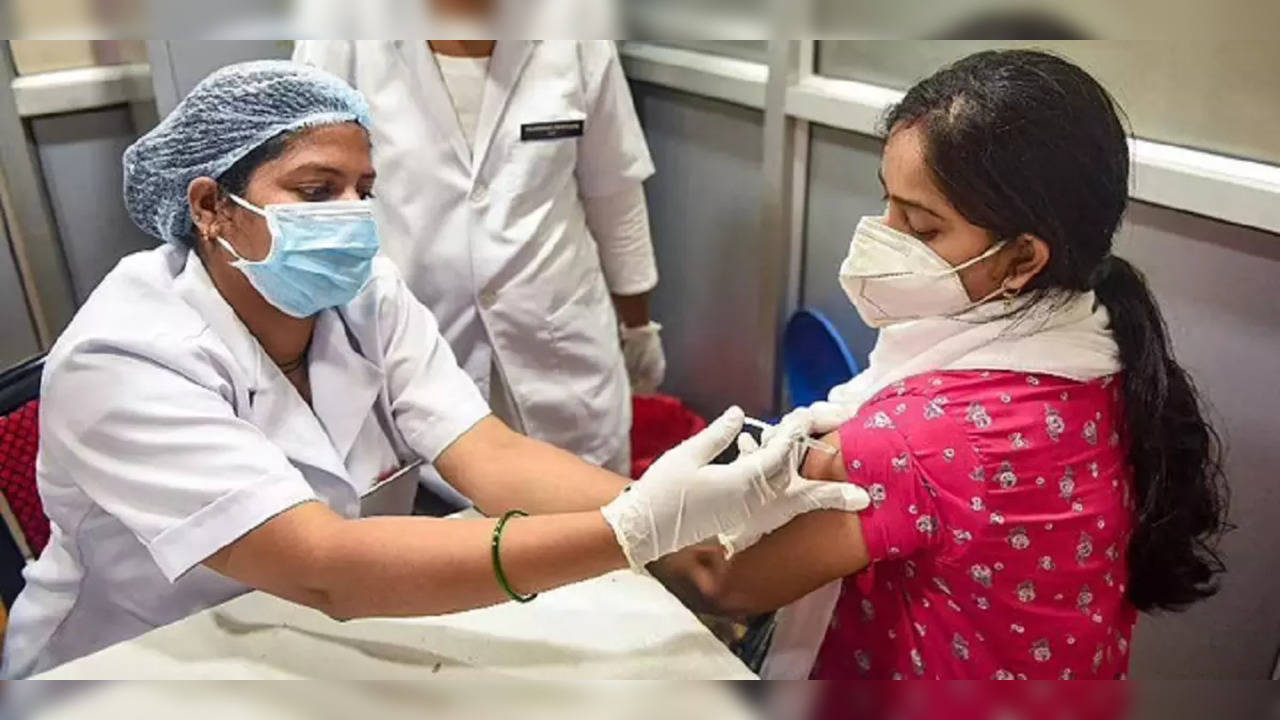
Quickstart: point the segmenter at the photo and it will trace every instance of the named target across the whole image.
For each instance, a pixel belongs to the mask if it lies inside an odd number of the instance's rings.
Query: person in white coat
[[[305,41],[297,44],[293,58],[339,74],[368,97],[374,119],[374,162],[380,176],[377,207],[384,230],[384,252],[398,265],[413,293],[433,311],[459,362],[491,402],[496,414],[514,428],[619,473],[630,473],[631,392],[654,393],[663,380],[666,365],[657,325],[649,316],[648,295],[658,281],[642,183],[654,169],[612,41],[502,41]],[[452,2],[480,13],[489,2]]]
[[[391,263],[377,255],[380,237],[368,200],[373,191],[368,108],[360,94],[329,73],[289,62],[267,61],[226,67],[207,78],[156,128],[125,153],[125,200],[132,219],[166,244],[125,258],[92,294],[50,352],[43,379],[37,480],[53,532],[13,609],[4,647],[4,676],[24,677],[257,589],[345,618],[445,613],[501,602],[629,566],[638,568],[745,523],[775,527],[780,509],[792,515],[819,506],[850,507],[850,493],[815,495],[789,473],[790,438],[729,466],[706,466],[743,426],[741,410],[731,410],[707,430],[662,458],[634,485],[560,450],[515,433],[494,417],[444,341],[433,316],[414,298]],[[428,463],[479,508],[501,521],[367,516],[410,511],[416,467]]]

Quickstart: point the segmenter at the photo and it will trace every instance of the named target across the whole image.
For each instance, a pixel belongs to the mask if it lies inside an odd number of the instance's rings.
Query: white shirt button
[[[483,308],[487,310],[492,309],[497,304],[498,296],[497,292],[492,290],[486,290],[480,294],[480,301]]]
[[[470,195],[471,202],[478,205],[487,201],[488,197],[488,190],[486,186],[478,183],[473,189]]]

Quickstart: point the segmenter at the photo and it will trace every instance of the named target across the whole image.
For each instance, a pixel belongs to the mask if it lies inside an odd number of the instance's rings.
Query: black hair
[[[275,136],[253,149],[215,179],[218,184],[220,194],[225,195],[229,193],[243,198],[253,175],[261,166],[282,156],[288,149],[296,134],[291,132],[285,132]],[[199,249],[200,234],[193,222],[190,231],[190,245]]]
[[[1136,525],[1130,542],[1128,600],[1140,610],[1177,609],[1216,593],[1223,566],[1216,544],[1228,525],[1222,442],[1206,416],[1193,381],[1173,356],[1165,322],[1141,272],[1112,253],[1113,238],[1128,203],[1129,149],[1119,107],[1110,94],[1084,70],[1060,57],[1033,49],[977,52],[943,69],[912,87],[883,120],[886,133],[913,126],[922,131],[926,162],[938,187],[962,216],[1000,240],[1030,234],[1043,240],[1050,248],[1050,260],[1029,285],[1032,306],[1091,289],[1107,310],[1123,368],[1126,443],[1137,496]]]
[[[243,197],[246,192],[252,176],[261,166],[282,156],[288,149],[295,133],[287,132],[275,136],[253,149],[219,176],[216,180],[223,191]]]

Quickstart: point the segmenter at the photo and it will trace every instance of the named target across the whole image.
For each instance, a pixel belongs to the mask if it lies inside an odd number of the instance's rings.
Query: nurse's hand
[[[601,510],[633,568],[639,569],[660,557],[739,527],[777,498],[789,482],[788,462],[792,461],[792,438],[781,434],[757,451],[728,465],[708,464],[730,445],[742,430],[745,415],[740,408],[732,408],[703,431],[658,459],[644,476]]]
[[[762,434],[762,441],[766,443],[778,432],[786,432],[801,423],[807,423],[811,436],[823,436],[838,430],[856,414],[856,410],[847,406],[825,401],[818,401],[807,407],[794,410],[782,419],[777,425],[765,430]]]
[[[718,536],[728,558],[759,542],[761,538],[788,523],[799,515],[818,510],[841,510],[847,512],[861,511],[870,505],[869,495],[860,487],[845,482],[807,479],[794,472],[788,472],[788,483],[779,498],[751,517],[746,523],[730,532]],[[803,427],[810,422],[806,410],[799,410],[783,420],[777,427],[786,429],[789,425]],[[740,456],[750,456],[759,451],[759,447],[749,435],[742,434],[738,442]],[[841,463],[836,460],[835,466],[840,469]]]

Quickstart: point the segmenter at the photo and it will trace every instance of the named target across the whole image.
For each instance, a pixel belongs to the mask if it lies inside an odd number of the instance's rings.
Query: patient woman
[[[1180,608],[1213,594],[1222,567],[1214,547],[1226,514],[1218,438],[1203,416],[1195,388],[1173,356],[1161,315],[1138,270],[1112,253],[1113,237],[1125,208],[1130,174],[1126,137],[1114,100],[1091,76],[1065,60],[1038,51],[976,53],[917,84],[889,114],[881,171],[888,211],[859,222],[840,281],[865,322],[882,330],[867,371],[808,411],[839,456],[809,452],[804,474],[863,485],[874,504],[861,514],[817,513],[798,519],[726,562],[710,553],[693,589],[709,610],[746,617],[780,608],[765,677],[869,678],[1121,678],[1127,673],[1136,612]]]

